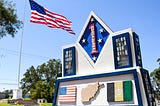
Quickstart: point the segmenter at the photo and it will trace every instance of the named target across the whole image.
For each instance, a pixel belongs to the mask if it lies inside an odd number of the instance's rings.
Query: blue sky
[[[48,1],[42,0],[34,0],[38,3],[49,10],[53,12],[61,14],[67,17],[73,23],[72,28],[77,35],[71,35],[66,31],[59,29],[55,29],[47,27],[43,25],[34,24],[29,22],[31,13],[30,10],[29,0],[12,0],[16,5],[16,12],[18,15],[18,19],[22,20],[24,16],[24,10],[25,12],[25,19],[24,24],[22,52],[21,69],[21,79],[26,71],[32,65],[36,67],[41,64],[46,62],[50,59],[62,59],[62,46],[68,45],[76,42],[81,31],[91,11],[92,11],[104,21],[114,32],[125,29],[131,28],[138,34],[140,39],[143,67],[151,72],[158,67],[158,63],[156,61],[160,56],[160,51],[159,47],[160,43],[160,12],[159,14],[160,6],[160,0],[131,0],[93,0],[95,1],[87,0],[46,0]],[[18,32],[13,39],[9,36],[0,39],[0,91],[7,89],[13,89],[17,88],[17,85],[18,81],[17,76],[18,78],[19,57],[20,45],[22,30]],[[26,5],[26,9],[24,8]]]

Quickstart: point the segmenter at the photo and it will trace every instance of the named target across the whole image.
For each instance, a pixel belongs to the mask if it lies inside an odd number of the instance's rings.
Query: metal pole
[[[23,19],[22,22],[23,22],[22,25],[23,23],[22,28],[21,39],[20,48],[19,61],[18,75],[18,88],[20,88],[20,77],[21,71],[21,67],[22,53],[22,49],[23,43],[23,39],[24,25],[25,18],[26,4],[26,0],[25,0],[24,9]]]

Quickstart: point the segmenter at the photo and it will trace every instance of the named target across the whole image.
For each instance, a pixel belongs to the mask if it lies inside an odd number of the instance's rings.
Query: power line
[[[0,79],[0,81],[10,81],[14,82],[18,80],[14,79]]]
[[[19,84],[13,83],[0,83],[0,85],[17,85]]]
[[[24,56],[33,57],[39,58],[43,59],[41,58],[45,59],[49,59],[50,58],[46,56],[42,56],[34,54],[26,53],[22,52],[23,57]],[[19,56],[19,53],[21,52],[17,51],[3,48],[0,48],[0,50],[8,52],[6,53],[9,54]],[[0,54],[0,57],[4,57],[6,56],[2,54],[1,56]]]

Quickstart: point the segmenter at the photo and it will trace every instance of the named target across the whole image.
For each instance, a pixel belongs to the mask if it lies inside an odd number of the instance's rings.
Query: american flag
[[[60,87],[59,95],[58,100],[61,104],[62,101],[63,103],[68,102],[72,103],[76,102],[76,89],[77,91],[76,86],[68,86],[66,87]]]
[[[31,8],[31,15],[30,22],[41,24],[47,25],[48,27],[55,28],[60,28],[67,31],[72,34],[75,34],[71,28],[72,22],[68,20],[65,16],[55,13],[51,12],[34,1],[33,0],[29,0]]]

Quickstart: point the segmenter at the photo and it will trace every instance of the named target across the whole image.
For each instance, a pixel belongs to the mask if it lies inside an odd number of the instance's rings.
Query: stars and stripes
[[[75,34],[71,28],[72,22],[68,20],[65,16],[55,13],[51,12],[34,1],[33,0],[29,0],[31,8],[31,15],[30,22],[33,22],[34,23],[47,25],[48,27],[55,28],[60,28],[67,31],[68,32],[72,34]]]
[[[69,86],[65,87],[60,87],[59,95],[58,100],[60,103],[64,102],[62,103],[68,102],[72,103],[76,102],[76,93],[77,91],[76,86]]]

